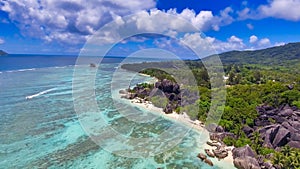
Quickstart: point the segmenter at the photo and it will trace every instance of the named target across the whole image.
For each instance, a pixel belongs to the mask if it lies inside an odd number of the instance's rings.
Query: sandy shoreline
[[[141,102],[140,99],[136,98],[135,99],[129,100],[132,105],[133,103],[133,106],[139,107],[158,113],[166,119],[179,122],[202,134],[206,135],[207,140],[205,140],[205,142],[201,141],[201,142],[205,143],[203,145],[203,149],[200,153],[204,153],[205,155],[205,149],[211,149],[214,147],[207,145],[206,141],[211,141],[209,137],[209,132],[204,128],[204,124],[201,121],[197,120],[194,121],[190,119],[188,115],[184,114],[179,114],[175,112],[171,114],[166,114],[163,110],[162,108],[155,107],[154,105],[149,102]],[[228,155],[226,158],[218,160],[217,158],[211,158],[209,157],[216,166],[223,168],[227,168],[226,165],[231,164],[227,169],[232,168],[233,162],[233,160],[232,151],[228,151]],[[231,150],[235,147],[231,146],[226,146],[225,149],[229,149]]]

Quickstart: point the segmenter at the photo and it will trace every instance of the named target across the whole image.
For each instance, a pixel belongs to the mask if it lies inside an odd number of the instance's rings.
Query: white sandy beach
[[[129,101],[135,106],[140,107],[151,111],[152,112],[158,113],[163,117],[167,119],[179,122],[190,127],[203,135],[206,135],[207,140],[203,141],[204,140],[199,140],[199,142],[204,143],[203,146],[203,150],[198,153],[203,153],[205,154],[204,150],[206,149],[210,149],[214,148],[205,143],[207,142],[205,141],[211,141],[209,137],[209,132],[204,128],[204,124],[200,121],[198,120],[192,121],[186,113],[180,114],[174,112],[170,114],[168,114],[164,113],[162,108],[155,107],[154,105],[149,102],[142,102],[141,104],[139,99],[136,98]],[[228,151],[228,156],[225,158],[220,160],[216,158],[212,158],[208,157],[212,160],[213,164],[219,167],[226,169],[232,169],[233,165],[233,160],[232,151]],[[235,147],[231,146],[224,147],[231,150]]]

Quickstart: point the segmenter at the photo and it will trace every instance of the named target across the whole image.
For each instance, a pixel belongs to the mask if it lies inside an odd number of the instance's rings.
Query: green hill
[[[4,56],[9,54],[7,53],[2,50],[0,50],[0,56]]]
[[[250,51],[232,51],[219,54],[221,60],[222,60],[223,64],[256,64],[272,66],[272,65],[281,66],[288,66],[292,64],[292,65],[300,61],[300,42],[296,42],[298,43],[291,43],[281,46],[273,47],[265,49]]]

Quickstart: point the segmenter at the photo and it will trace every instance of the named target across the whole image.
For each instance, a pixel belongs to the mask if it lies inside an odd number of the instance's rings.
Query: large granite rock
[[[272,143],[272,144],[274,148],[283,146],[287,144],[289,140],[290,136],[290,131],[281,126],[280,126],[276,133],[275,137]]]
[[[300,149],[300,141],[291,141],[286,145],[288,145],[293,148],[297,148]]]
[[[298,148],[300,144],[300,114],[298,109],[287,105],[284,105],[278,108],[274,108],[267,106],[263,106],[257,107],[258,112],[260,116],[255,120],[255,124],[254,129],[258,129],[259,132],[263,140],[263,146],[276,149],[275,148],[284,146],[289,145],[292,147]],[[247,130],[243,131],[247,134]]]
[[[246,145],[246,146],[239,148],[234,148],[232,152],[233,153],[234,163],[235,167],[239,169],[258,169],[262,168],[260,167],[258,162],[256,158],[256,154],[249,145]]]
[[[122,98],[130,99],[139,98],[146,100],[154,96],[166,97],[168,99],[168,103],[163,107],[162,107],[165,113],[171,113],[180,105],[182,105],[181,98],[181,93],[180,86],[176,83],[166,79],[157,82],[151,87],[147,86],[146,88],[144,85],[136,85],[131,91],[127,90],[126,94],[124,90],[119,92],[122,94]]]
[[[225,132],[221,133],[211,133],[209,134],[210,136],[211,141],[212,140],[221,141],[226,137],[236,138],[236,136],[232,133],[228,132]]]
[[[256,159],[251,157],[247,157],[249,156],[245,157],[242,157],[244,158],[239,157],[235,159],[234,160],[234,166],[239,169],[261,169],[261,168],[258,163]]]
[[[240,157],[242,158],[248,156],[248,157],[252,157],[255,158],[256,156],[256,154],[249,145],[246,145],[246,146],[238,148],[234,148],[232,151],[233,155],[232,153],[234,159]]]
[[[292,109],[288,108],[286,109],[282,109],[284,110],[280,111],[278,115],[281,116],[285,117],[289,117],[293,115],[294,114]]]
[[[293,133],[291,133],[291,137],[290,140],[295,141],[300,141],[300,133],[298,132],[299,133],[295,132]],[[300,145],[300,144],[299,143],[299,145]]]
[[[254,130],[254,129],[248,126],[244,126],[242,129],[244,133],[248,136],[255,131]]]

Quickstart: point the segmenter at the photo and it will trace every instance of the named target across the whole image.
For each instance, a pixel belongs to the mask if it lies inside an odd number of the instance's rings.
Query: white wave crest
[[[15,70],[5,71],[9,73],[15,72],[19,72],[30,71],[36,70],[36,68],[31,68],[29,69],[23,69]]]
[[[57,88],[53,88],[46,90],[33,95],[28,96],[24,97],[27,99],[31,99],[39,96],[47,93],[52,91],[56,89]]]

